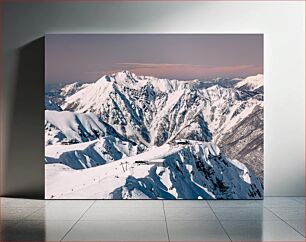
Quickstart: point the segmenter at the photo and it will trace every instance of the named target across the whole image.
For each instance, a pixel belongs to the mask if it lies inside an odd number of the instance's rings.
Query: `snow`
[[[72,170],[63,165],[51,164],[46,164],[46,198],[73,198],[75,199],[89,197],[93,199],[97,198],[112,199],[110,198],[125,199],[142,199],[151,198],[155,199],[166,198],[192,198],[196,199],[200,196],[205,199],[224,198],[229,198],[212,188],[215,177],[222,176],[221,171],[228,175],[221,180],[227,185],[234,184],[239,188],[240,193],[227,195],[231,198],[249,198],[248,192],[252,189],[251,184],[260,190],[260,183],[248,169],[237,161],[232,161],[216,156],[214,144],[208,143],[204,143],[192,141],[192,146],[182,146],[176,147],[166,144],[160,147],[153,147],[144,153],[121,159],[101,166],[80,170]],[[208,160],[199,155],[205,150],[211,155],[210,162],[215,173],[212,177],[207,180],[203,179],[202,173],[196,169],[196,159],[192,158],[192,154],[198,155],[204,167]],[[135,164],[135,160],[162,160],[166,167],[158,167],[149,164],[145,165],[139,165]]]
[[[93,141],[82,143],[70,145],[63,145],[59,144],[46,146],[45,149],[45,156],[49,157],[58,158],[64,153],[67,152],[71,151],[75,151],[79,150],[80,151],[85,149],[88,148],[89,145],[94,144],[98,141],[95,141],[97,140]]]
[[[249,90],[253,91],[263,86],[264,84],[264,76],[261,74],[257,74],[256,76],[252,76],[248,77],[237,83],[235,87],[238,88],[246,86]]]
[[[61,96],[65,96],[65,97],[73,95],[73,94],[89,85],[90,84],[84,83],[82,84],[77,82],[73,82],[75,83],[68,84],[63,87],[60,91],[61,91],[60,94]]]
[[[62,111],[62,109],[55,103],[49,98],[46,96],[45,97],[45,109],[50,110]]]
[[[92,113],[76,113],[68,111],[63,111],[45,110],[45,145],[67,142],[73,143],[80,142],[85,142],[103,137],[107,135],[113,135],[115,138],[120,136],[113,128],[101,121]]]
[[[249,172],[246,166],[238,161],[234,159],[229,161],[239,169],[241,170],[240,176],[246,183],[251,184],[251,178],[249,174]]]
[[[83,103],[87,103],[91,105],[100,106],[105,102],[113,88],[113,82],[107,80],[106,76],[104,76],[101,78],[96,82],[87,86],[81,90],[72,95],[67,97],[66,102],[67,103],[77,103],[81,99]],[[80,113],[85,112],[91,107],[87,105],[84,105],[79,111]],[[63,110],[67,108],[67,105],[63,104],[62,108]]]
[[[96,140],[87,142],[83,142],[79,144],[75,144],[65,145],[63,144],[49,145],[45,147],[45,157],[46,163],[58,163],[65,164],[75,169],[81,169],[98,166],[137,154],[138,149],[137,145],[133,145],[129,142],[123,141],[118,138],[111,136],[106,136]]]
[[[236,199],[261,198],[263,193],[261,181],[247,167],[237,160],[231,160],[225,156],[215,143],[224,135],[232,131],[234,127],[249,117],[257,107],[263,107],[262,100],[245,92],[245,88],[253,92],[263,85],[263,76],[259,75],[239,80],[235,87],[224,87],[217,84],[206,88],[196,89],[197,80],[186,81],[163,79],[147,76],[138,76],[128,71],[123,71],[107,76],[103,76],[94,83],[81,85],[76,82],[61,88],[61,108],[45,111],[45,138],[46,198],[64,199],[68,198],[138,199]],[[144,161],[144,164],[136,164],[135,161]],[[223,80],[219,79],[213,80],[217,83]]]

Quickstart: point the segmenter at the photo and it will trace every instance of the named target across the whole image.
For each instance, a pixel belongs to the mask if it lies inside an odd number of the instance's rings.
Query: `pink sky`
[[[202,80],[218,77],[244,77],[263,73],[263,34],[51,34],[46,36],[45,52],[46,68],[45,74],[46,78],[46,83],[73,82],[77,81],[86,82],[91,82],[96,80],[103,75],[112,73],[123,70],[129,70],[138,75],[149,75],[163,78],[188,79],[198,79]]]

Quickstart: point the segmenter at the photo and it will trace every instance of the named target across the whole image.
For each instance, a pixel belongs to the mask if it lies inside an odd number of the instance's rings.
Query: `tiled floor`
[[[81,200],[51,201],[1,198],[1,204],[0,241],[24,240],[31,241],[154,241],[291,241],[305,241],[305,197],[267,197],[262,201],[161,201],[152,200],[148,201],[109,201]]]

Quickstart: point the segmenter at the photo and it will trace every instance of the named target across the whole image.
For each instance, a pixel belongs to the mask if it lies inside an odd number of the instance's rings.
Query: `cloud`
[[[263,73],[262,67],[254,65],[240,65],[218,66],[212,66],[196,64],[183,64],[161,63],[146,63],[126,62],[121,63],[115,63],[114,65],[102,68],[98,71],[91,71],[86,73],[96,77],[92,79],[101,77],[103,75],[108,75],[124,70],[129,70],[137,75],[154,76],[161,78],[169,78],[190,80],[193,79],[208,79],[218,77],[244,77],[261,73]]]
[[[220,66],[214,66],[191,64],[186,64],[152,63],[117,63],[118,66],[118,70],[123,69],[127,69],[139,75],[151,75],[159,77],[190,78],[199,78],[223,76],[237,76],[250,75],[255,74],[262,73],[262,68],[258,66],[254,65],[242,65]]]

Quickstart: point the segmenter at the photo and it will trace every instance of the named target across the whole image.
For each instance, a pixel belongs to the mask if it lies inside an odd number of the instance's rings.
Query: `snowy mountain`
[[[52,87],[46,87],[45,92],[45,109],[48,110],[62,111],[61,107],[63,100],[69,96],[73,95],[75,93],[88,85],[87,83],[83,84],[76,82],[62,86],[62,84],[61,84],[57,87],[52,85]]]
[[[62,87],[58,94],[52,97],[51,101],[65,111],[46,111],[45,131],[46,155],[45,159],[49,198],[111,198],[116,199],[155,198],[203,198],[207,199],[222,198],[261,198],[263,193],[262,183],[263,175],[263,75],[241,79],[233,79],[229,81],[220,78],[211,80],[207,86],[196,80],[185,81],[164,79],[148,76],[137,76],[127,70],[102,77],[94,83],[82,84],[75,83]],[[60,182],[66,183],[66,179],[75,179],[81,174],[82,179],[68,186],[64,186],[60,193],[55,191]],[[221,153],[215,144],[219,145]]]
[[[224,78],[219,77],[209,80],[205,80],[199,81],[196,85],[197,88],[200,89],[204,88],[208,88],[215,85],[218,85],[222,87],[229,88],[234,88],[235,85],[243,79],[239,78]]]
[[[74,170],[63,165],[50,164],[46,165],[46,197],[58,199],[65,198],[81,198],[130,199],[237,199],[261,198],[263,190],[260,180],[240,162],[228,159],[221,153],[217,147],[210,143],[191,141],[186,145],[181,145],[179,142],[158,147],[153,147],[149,150],[141,154],[116,161],[98,167],[81,170]],[[71,183],[72,180],[76,182]]]
[[[246,78],[239,82],[235,85],[235,88],[239,88],[245,90],[256,91],[260,91],[260,92],[264,91],[262,90],[264,83],[264,76],[261,74],[259,74],[255,76],[251,76]]]
[[[263,182],[263,171],[264,163],[263,165],[264,155],[263,151],[264,137],[264,133],[263,129],[264,123],[263,116],[264,118],[264,113],[263,106],[259,105],[255,106],[251,113],[239,122],[236,123],[229,131],[224,133],[219,139],[217,143],[220,148],[228,157],[237,159],[242,162],[254,171],[254,172]]]
[[[246,118],[251,117],[255,109],[263,109],[263,94],[232,88],[227,88],[217,84],[204,88],[198,88],[199,80],[185,81],[163,79],[147,76],[138,76],[128,71],[123,71],[109,76],[104,76],[94,83],[88,85],[80,91],[66,98],[63,102],[61,109],[79,112],[92,112],[99,116],[103,121],[111,125],[121,134],[136,142],[141,143],[148,147],[155,145],[161,145],[173,139],[185,138],[206,141],[212,140],[223,147],[226,154],[233,159],[237,157],[232,155],[235,149],[238,153],[242,150],[250,151],[246,142],[233,142],[226,146],[225,137],[238,127]],[[260,147],[251,152],[247,159],[242,161],[255,171],[263,179],[262,165],[263,161],[262,142],[257,142]],[[258,89],[259,85],[254,86],[257,80],[262,85],[263,78],[259,76],[242,79],[232,79],[241,84],[237,87],[246,87],[246,82]],[[235,140],[242,140],[243,134],[235,133]],[[224,79],[215,79],[210,83],[218,83]],[[263,132],[263,127],[256,127],[262,130],[258,133]],[[254,163],[254,159],[259,161]]]
[[[234,89],[217,86],[215,86],[205,89],[209,97],[204,111],[203,112],[209,125],[208,126],[213,135],[213,142],[215,142],[230,159],[237,159],[253,170],[257,176],[263,180],[263,98],[263,94],[258,94],[250,95],[250,93]]]
[[[108,135],[122,140],[127,142],[127,139],[121,135],[116,132],[116,130],[109,125],[98,119],[94,114],[90,113],[75,113],[67,111],[60,111],[62,112],[47,110],[45,112],[45,145],[50,145],[58,143],[72,144],[76,143],[85,142],[97,139]]]
[[[139,147],[129,142],[120,140],[120,139],[113,136],[106,136],[93,141],[76,144],[67,145],[63,144],[51,145],[45,147],[45,163],[48,164],[56,163],[57,164],[63,164],[77,170],[82,169],[93,167],[101,165],[117,160],[121,159],[128,156],[136,155],[139,151]]]
[[[67,97],[72,95],[82,89],[86,87],[89,84],[82,84],[77,82],[73,82],[75,83],[65,85],[65,86],[60,89],[60,95],[64,97]]]
[[[46,96],[45,97],[45,109],[48,110],[62,111],[62,110],[58,104],[53,101],[52,100],[52,99]]]
[[[78,114],[67,111],[57,111],[45,110],[45,164],[56,163],[64,164],[74,169],[82,169],[100,165],[142,152],[146,148],[139,145],[137,145],[116,132],[111,126],[101,121],[92,113]]]
[[[109,76],[104,76],[96,82],[86,87],[73,95],[66,98],[62,106],[63,110],[70,110],[82,113],[90,111],[96,114],[105,122],[111,125],[121,134],[137,142],[139,142],[149,147],[152,145],[161,145],[174,138],[187,138],[205,141],[210,141],[212,136],[208,129],[207,124],[201,111],[203,107],[204,102],[196,104],[197,100],[197,89],[189,89],[190,83],[176,80],[158,79],[154,77],[138,77],[129,72],[125,71]]]

